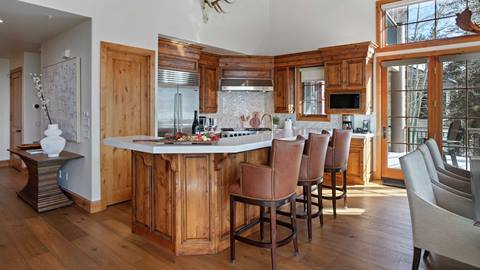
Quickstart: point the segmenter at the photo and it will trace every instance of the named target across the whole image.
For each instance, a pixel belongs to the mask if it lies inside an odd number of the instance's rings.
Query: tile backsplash
[[[216,118],[219,127],[223,128],[227,127],[232,128],[237,128],[241,126],[240,119],[240,115],[252,115],[253,112],[260,112],[260,115],[267,113],[273,116],[278,116],[281,120],[281,124],[287,118],[291,118],[294,123],[294,127],[299,128],[326,129],[341,128],[341,115],[331,115],[331,120],[328,122],[295,121],[295,114],[278,114],[274,113],[273,92],[264,93],[260,92],[226,92],[218,91],[218,111],[214,114],[201,114],[209,117]],[[362,120],[367,119],[373,120],[371,115],[355,115],[355,127],[361,127]]]

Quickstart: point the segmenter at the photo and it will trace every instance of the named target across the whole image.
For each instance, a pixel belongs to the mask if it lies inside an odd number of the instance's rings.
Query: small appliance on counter
[[[342,129],[349,130],[353,130],[354,128],[354,116],[349,114],[347,115],[342,115]]]
[[[292,120],[289,118],[285,120],[284,125],[284,129],[289,130],[293,129],[292,128]]]

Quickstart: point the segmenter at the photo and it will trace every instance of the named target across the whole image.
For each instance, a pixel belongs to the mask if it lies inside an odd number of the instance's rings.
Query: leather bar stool
[[[306,204],[306,213],[300,213],[295,217],[302,219],[307,219],[308,235],[309,242],[312,238],[312,219],[318,217],[319,217],[321,226],[323,226],[323,207],[322,198],[317,196],[318,202],[313,202],[312,199],[312,187],[317,186],[318,194],[322,194],[322,187],[325,161],[330,137],[328,134],[320,134],[310,133],[308,139],[305,144],[304,152],[301,164],[299,178],[297,184],[298,186],[302,186],[303,190],[303,198],[297,198],[297,202],[301,202]],[[318,211],[312,214],[312,205],[318,206]]]
[[[336,219],[336,201],[343,198],[345,207],[347,207],[347,168],[352,134],[352,130],[344,130],[334,129],[327,152],[325,164],[325,172],[330,173],[331,175],[331,186],[322,185],[323,187],[332,189],[332,196],[322,196],[323,199],[332,200],[333,214]],[[342,182],[342,187],[337,187],[337,173],[341,173],[343,177]],[[337,195],[337,191],[341,191],[341,195]],[[321,195],[320,191],[318,194]]]
[[[318,194],[321,194],[322,188],[325,161],[330,135],[326,134],[310,133],[308,139],[305,143],[297,186],[301,186],[303,191],[303,196],[297,196],[296,201],[304,204],[304,213],[297,213],[296,217],[300,219],[307,219],[308,239],[310,242],[312,238],[312,219],[318,217],[319,217],[320,223],[323,227],[323,206],[322,199],[317,196],[317,202],[312,201],[312,197],[316,195],[312,193],[314,186],[318,190]],[[288,217],[290,213],[279,211],[277,213]],[[313,214],[312,205],[317,206],[319,210],[314,213]]]
[[[295,203],[297,182],[300,168],[303,149],[305,140],[301,136],[294,141],[278,140],[273,140],[270,156],[270,166],[249,164],[250,163],[240,163],[240,182],[230,186],[230,258],[233,263],[235,260],[235,240],[259,247],[271,249],[271,257],[272,269],[276,269],[276,249],[293,241],[296,256],[298,252]],[[236,218],[236,202],[241,202],[247,204],[255,205],[260,207],[260,218],[235,230]],[[290,218],[291,224],[277,219],[277,209],[290,202],[291,212]],[[261,241],[257,241],[241,236],[242,233],[256,225],[260,223],[260,235]],[[288,236],[281,240],[277,240],[277,225],[288,228],[291,232]],[[264,221],[270,222],[270,242],[263,242],[263,225]],[[270,208],[270,218],[265,217],[265,208]]]

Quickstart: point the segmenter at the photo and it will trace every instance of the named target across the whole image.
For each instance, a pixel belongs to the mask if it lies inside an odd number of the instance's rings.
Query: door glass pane
[[[443,71],[443,100],[442,115],[443,119],[442,124],[442,158],[448,163],[454,166],[469,170],[469,160],[472,155],[478,155],[480,148],[480,59],[470,59],[466,60],[453,61],[449,60],[442,63]]]
[[[407,64],[388,67],[387,97],[388,103],[387,108],[387,125],[386,136],[388,148],[388,168],[395,169],[400,169],[399,158],[404,155],[416,149],[428,136],[428,88],[427,81],[428,77],[427,62],[422,63]]]

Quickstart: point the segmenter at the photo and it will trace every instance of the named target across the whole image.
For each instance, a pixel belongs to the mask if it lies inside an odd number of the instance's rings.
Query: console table
[[[81,155],[65,151],[62,152],[59,157],[54,158],[50,158],[45,154],[30,154],[23,150],[13,149],[9,149],[10,152],[20,157],[27,166],[28,174],[28,181],[24,188],[16,194],[29,204],[38,212],[43,212],[70,205],[73,203],[62,191],[58,185],[58,170],[69,161],[75,159],[84,158]]]

